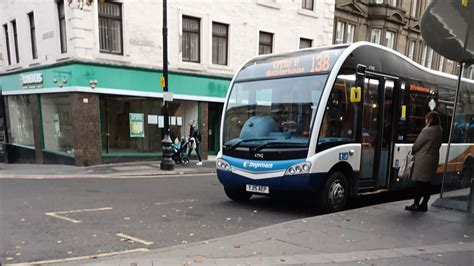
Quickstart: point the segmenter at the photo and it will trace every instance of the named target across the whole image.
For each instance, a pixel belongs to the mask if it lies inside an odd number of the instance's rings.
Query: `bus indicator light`
[[[404,121],[406,120],[406,105],[402,105],[401,108],[401,120]]]
[[[361,100],[361,87],[351,87],[350,97],[350,101],[353,103],[362,101]]]

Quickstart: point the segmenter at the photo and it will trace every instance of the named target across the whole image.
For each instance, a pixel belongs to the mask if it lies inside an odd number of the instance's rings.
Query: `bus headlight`
[[[231,168],[229,163],[221,159],[218,159],[216,163],[216,165],[217,169],[227,171],[231,171]]]
[[[300,163],[295,165],[291,166],[286,170],[285,175],[289,175],[304,174],[309,173],[309,172],[311,168],[311,163],[307,161],[307,162]]]

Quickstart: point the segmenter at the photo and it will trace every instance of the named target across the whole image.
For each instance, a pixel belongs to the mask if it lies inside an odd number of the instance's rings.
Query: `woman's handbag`
[[[414,163],[414,156],[412,155],[412,151],[410,150],[405,158],[401,162],[399,170],[398,175],[400,178],[410,180]]]

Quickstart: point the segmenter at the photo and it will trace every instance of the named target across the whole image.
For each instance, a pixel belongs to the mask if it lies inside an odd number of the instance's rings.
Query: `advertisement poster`
[[[144,114],[140,113],[131,113],[129,114],[130,132],[130,137],[144,137]]]

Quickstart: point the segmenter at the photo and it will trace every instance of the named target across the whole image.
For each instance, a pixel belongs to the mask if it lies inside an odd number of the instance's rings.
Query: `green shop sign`
[[[134,138],[135,137],[144,137],[144,114],[140,113],[130,113],[129,115],[130,133],[130,137]]]
[[[55,89],[65,88],[74,86],[89,89],[92,94],[97,89],[110,90],[110,94],[122,94],[127,95],[127,92],[131,92],[135,95],[140,92],[147,93],[161,93],[163,92],[160,82],[162,72],[159,70],[125,66],[120,66],[80,62],[68,62],[60,64],[40,67],[33,69],[28,69],[12,73],[0,74],[0,88],[4,91],[13,91],[22,90],[27,88],[32,89],[36,88]],[[223,77],[218,77],[210,75],[194,74],[177,72],[169,72],[169,90],[176,96],[180,95],[210,97],[225,98],[231,79]],[[95,84],[94,88],[91,84]],[[31,93],[35,93],[33,89]]]

